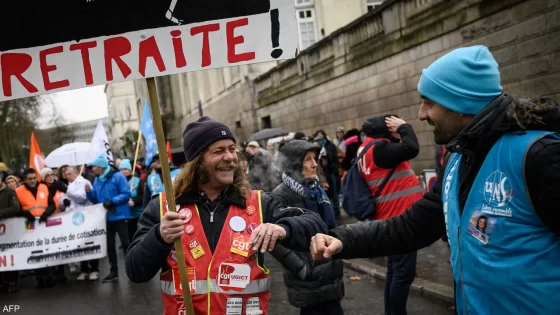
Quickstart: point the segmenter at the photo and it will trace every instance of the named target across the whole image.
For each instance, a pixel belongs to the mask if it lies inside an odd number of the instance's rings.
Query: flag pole
[[[166,199],[168,207],[167,211],[177,212],[176,211],[175,197],[173,193],[170,169],[166,148],[166,143],[164,135],[159,103],[158,99],[156,86],[154,77],[146,78],[150,103],[152,118],[158,147],[164,185],[166,193]],[[188,315],[195,315],[191,296],[189,283],[181,238],[174,241],[179,271],[185,307]]]
[[[135,172],[138,154],[139,152],[140,142],[142,134],[142,132],[143,131],[139,130],[138,135],[135,154],[134,159],[134,163],[132,166],[132,179],[134,179]],[[131,192],[132,190],[134,181],[131,181],[130,188]]]

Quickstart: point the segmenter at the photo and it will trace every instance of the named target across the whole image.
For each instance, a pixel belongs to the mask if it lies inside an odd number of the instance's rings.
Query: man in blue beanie
[[[116,248],[116,234],[118,233],[121,244],[125,254],[130,242],[126,220],[130,217],[130,210],[129,201],[131,197],[131,193],[126,177],[115,168],[109,165],[108,161],[105,155],[101,154],[92,161],[89,165],[96,176],[92,188],[87,184],[85,188],[88,200],[94,204],[102,203],[104,208],[108,210],[107,217],[107,248],[108,256],[111,268],[109,275],[103,279],[104,283],[118,280],[118,268]]]
[[[434,188],[402,215],[391,219],[335,228],[328,234],[315,236],[311,244],[311,252],[317,260],[324,257],[347,258],[370,257],[402,254],[428,246],[447,234],[451,250],[451,259],[456,287],[456,307],[458,314],[558,314],[557,296],[560,290],[560,223],[558,212],[560,201],[560,108],[553,100],[542,98],[516,98],[502,92],[498,65],[489,50],[482,45],[457,49],[440,58],[424,70],[418,85],[418,90],[423,100],[419,112],[419,119],[428,122],[433,128],[435,142],[446,146],[448,153]]]

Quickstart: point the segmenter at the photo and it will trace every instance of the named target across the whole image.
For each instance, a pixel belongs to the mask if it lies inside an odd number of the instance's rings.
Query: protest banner
[[[106,210],[99,204],[53,215],[45,222],[41,223],[37,220],[32,223],[23,218],[14,218],[0,221],[0,272],[6,271],[34,269],[106,257],[107,252],[106,243]]]
[[[148,0],[139,2],[130,0],[29,0],[5,3],[0,6],[0,62],[1,84],[0,101],[108,83],[245,64],[295,58],[299,45],[295,12],[293,0]]]

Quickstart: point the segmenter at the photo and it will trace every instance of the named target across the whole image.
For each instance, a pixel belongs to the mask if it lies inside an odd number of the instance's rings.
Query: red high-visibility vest
[[[247,201],[246,209],[231,205],[216,248],[212,254],[203,229],[197,206],[193,204],[187,204],[179,205],[179,212],[186,211],[190,220],[185,226],[185,232],[182,237],[182,241],[194,309],[196,314],[220,315],[231,314],[251,315],[250,310],[260,310],[267,315],[270,295],[269,272],[264,266],[259,266],[249,241],[252,229],[263,223],[260,191],[252,191],[251,196]],[[161,293],[164,306],[164,315],[186,314],[176,257],[175,248],[173,248],[167,259],[169,270],[160,274]],[[167,212],[164,192],[160,196],[161,217]]]
[[[405,212],[415,202],[419,200],[423,197],[423,190],[419,181],[411,167],[409,162],[405,161],[400,163],[376,200],[376,211],[371,220],[380,220],[398,216]],[[374,150],[376,143],[367,152],[358,163],[360,173],[367,183],[372,196],[375,194],[386,177],[390,175],[392,169],[379,168],[374,161]],[[391,141],[388,139],[377,139],[366,137],[359,150],[359,154],[368,143],[375,140],[382,140]]]
[[[36,197],[23,185],[16,189],[16,194],[18,198],[20,204],[23,211],[30,211],[33,216],[38,217],[42,215],[48,206],[48,202],[49,194],[48,187],[44,184],[38,182],[37,193]]]

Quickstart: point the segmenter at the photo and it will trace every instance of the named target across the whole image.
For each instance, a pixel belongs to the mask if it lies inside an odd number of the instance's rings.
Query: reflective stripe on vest
[[[31,211],[37,209],[47,210],[45,209],[48,207],[40,206],[35,206],[28,208],[22,210],[24,211]]]
[[[193,295],[205,295],[209,293],[231,294],[233,292],[224,290],[219,286],[215,280],[205,281],[207,280],[198,280],[194,282],[196,286]],[[243,291],[235,291],[234,295],[235,294],[255,294],[270,291],[270,282],[268,278],[252,280]],[[160,280],[160,284],[161,292],[168,295],[178,295],[175,290],[173,281]],[[207,284],[210,283],[210,287],[208,291]]]
[[[393,193],[381,196],[376,199],[376,203],[380,203],[390,201],[399,198],[404,197],[408,195],[424,191],[422,187],[420,186],[416,186],[411,188]]]
[[[392,180],[402,178],[413,175],[415,175],[415,174],[412,169],[408,169],[406,170],[401,171],[397,172],[394,172],[390,180]],[[387,176],[386,176],[379,179],[371,180],[367,182],[368,186],[371,187],[379,185],[385,180]]]

